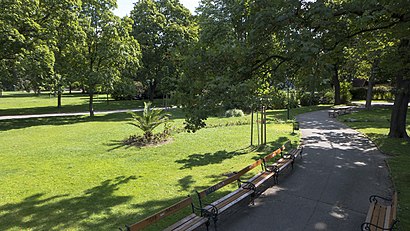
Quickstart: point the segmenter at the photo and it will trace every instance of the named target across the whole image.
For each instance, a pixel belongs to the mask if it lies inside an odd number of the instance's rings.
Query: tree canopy
[[[248,111],[260,106],[262,101],[274,93],[279,95],[286,86],[295,86],[299,93],[332,90],[335,104],[345,103],[346,99],[345,93],[354,78],[364,78],[369,82],[368,101],[370,105],[372,87],[376,81],[383,80],[394,87],[395,101],[391,119],[390,137],[408,138],[405,124],[410,93],[409,59],[410,23],[410,3],[406,0],[391,1],[385,0],[339,0],[335,1],[279,0],[201,0],[195,17],[177,0],[136,0],[129,17],[119,18],[111,12],[116,6],[116,0],[53,1],[49,0],[23,1],[19,0],[3,0],[0,12],[0,87],[25,89],[37,92],[46,89],[57,92],[61,97],[61,87],[77,83],[90,95],[90,115],[93,115],[93,95],[98,91],[110,92],[121,81],[132,90],[137,82],[146,92],[149,99],[172,94],[175,100],[186,112],[186,128],[192,132],[205,126],[205,119],[221,110],[240,108]]]

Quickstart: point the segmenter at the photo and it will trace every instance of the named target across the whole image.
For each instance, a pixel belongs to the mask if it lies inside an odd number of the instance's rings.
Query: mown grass
[[[0,99],[0,116],[5,115],[21,115],[34,114],[57,113],[82,112],[87,112],[89,105],[89,96],[85,94],[76,93],[70,94],[65,92],[62,97],[62,107],[57,109],[57,97],[47,93],[43,93],[37,96],[33,93],[17,92],[3,92],[3,96]],[[103,95],[96,94],[94,100],[94,111],[100,111],[142,108],[144,105],[142,100],[136,100],[116,101],[111,98],[107,100],[106,95],[102,94]],[[164,100],[155,100],[153,105],[161,106],[164,104]]]
[[[396,139],[388,138],[389,126],[389,121],[391,113],[391,108],[385,107],[380,107],[369,111],[363,110],[357,113],[346,115],[339,117],[341,121],[343,121],[351,127],[358,130],[370,138],[378,147],[383,152],[392,157],[388,159],[388,164],[390,168],[392,179],[397,191],[399,192],[399,204],[398,217],[400,221],[399,225],[401,230],[410,230],[410,167],[410,143],[401,139]],[[408,115],[407,120],[407,131],[410,135],[410,119]],[[407,114],[410,115],[410,109]]]
[[[140,133],[130,124],[131,116],[125,113],[98,115],[93,118],[82,116],[0,121],[0,185],[0,230],[113,230],[135,222],[172,204],[198,190],[203,189],[225,178],[227,173],[239,170],[271,151],[289,139],[295,142],[299,140],[299,134],[292,134],[292,125],[283,121],[286,116],[285,110],[269,111],[267,131],[267,146],[262,148],[250,147],[249,126],[250,116],[235,118],[209,118],[206,123],[210,126],[195,133],[180,132],[173,135],[173,141],[161,146],[138,148],[123,145],[122,141],[130,135]],[[154,225],[148,230],[159,230],[174,222],[185,214],[177,214]],[[173,110],[175,120],[172,126],[183,127],[182,113],[178,110]],[[222,196],[234,188],[235,183],[215,193],[214,198]],[[318,109],[317,107],[292,110],[294,114]]]

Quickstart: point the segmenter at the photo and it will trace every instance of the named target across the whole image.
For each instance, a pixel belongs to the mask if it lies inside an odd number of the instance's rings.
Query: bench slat
[[[380,206],[380,211],[378,220],[377,225],[377,226],[382,227],[384,227],[385,216],[386,214],[386,207],[382,206]]]
[[[264,172],[262,173],[256,178],[250,181],[251,182],[256,186],[254,187],[258,187],[259,186],[269,179],[276,174],[273,172]]]
[[[386,210],[386,215],[384,221],[384,226],[381,226],[386,229],[390,228],[392,221],[391,223],[392,217],[391,211],[392,207],[390,206],[388,206]]]
[[[248,196],[247,195],[249,194],[250,190],[238,189],[239,190],[235,190],[232,194],[227,194],[230,196],[226,196],[212,203],[210,203],[219,209],[217,210],[221,213],[233,205],[232,202],[237,202],[237,199],[240,198],[240,199],[244,198],[244,195]]]
[[[173,229],[171,230],[174,231],[182,231],[193,230],[197,228],[206,223],[208,219],[204,217],[195,216],[190,220],[184,224],[180,225],[180,226]]]
[[[378,222],[380,210],[380,205],[376,204],[375,207],[374,212],[373,210],[373,215],[371,219],[371,222],[369,223],[373,224],[377,224]],[[372,227],[371,228],[372,231],[376,231],[377,230],[374,226]]]
[[[371,222],[371,218],[372,218],[375,207],[375,204],[377,203],[373,202],[370,204],[370,205],[365,221],[366,223],[370,223]]]
[[[191,214],[186,217],[182,219],[170,226],[163,230],[165,231],[169,231],[174,230],[180,226],[184,224],[198,215],[195,214],[193,213]]]
[[[391,223],[394,221],[392,220],[396,220],[397,211],[398,197],[397,193],[396,191],[393,195],[392,200],[392,217],[390,223]]]

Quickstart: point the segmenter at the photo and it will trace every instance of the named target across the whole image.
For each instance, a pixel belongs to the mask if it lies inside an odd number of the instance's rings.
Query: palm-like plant
[[[160,125],[164,123],[168,122],[171,115],[164,112],[163,110],[159,109],[155,109],[151,108],[151,102],[144,102],[144,110],[142,116],[139,115],[133,112],[129,112],[137,122],[131,123],[131,124],[137,127],[143,131],[146,138],[149,139],[154,136],[153,135],[153,130]]]

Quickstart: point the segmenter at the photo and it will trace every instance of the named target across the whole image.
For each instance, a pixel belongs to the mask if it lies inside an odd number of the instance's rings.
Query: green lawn
[[[392,180],[399,193],[399,209],[398,214],[400,222],[400,226],[401,230],[410,230],[410,160],[410,143],[401,139],[392,139],[387,137],[389,130],[389,121],[391,113],[391,108],[377,108],[370,111],[365,111],[365,110],[352,114],[339,117],[341,121],[343,121],[351,127],[358,130],[370,138],[379,148],[383,152],[392,157],[387,161],[391,171]],[[407,120],[407,131],[410,135],[410,118],[408,115]],[[407,114],[410,115],[410,109]],[[345,122],[347,121],[356,121],[354,122]]]
[[[192,134],[183,132],[175,134],[172,142],[162,146],[140,148],[124,146],[121,141],[130,135],[138,133],[133,126],[126,124],[131,121],[131,116],[125,113],[105,115],[98,115],[93,118],[83,116],[0,121],[0,185],[0,230],[112,230],[137,221],[172,204],[197,190],[203,189],[225,178],[224,174],[239,170],[280,145],[288,139],[295,141],[299,140],[299,134],[291,135],[292,127],[290,123],[282,122],[286,115],[285,110],[269,111],[267,148],[258,149],[249,146],[249,125],[227,126],[226,125],[249,123],[250,117],[232,118],[211,118],[206,121],[211,126]],[[185,214],[179,214],[152,226],[150,230],[159,230]],[[172,110],[176,117],[173,126],[183,127],[183,119],[179,110]],[[222,196],[235,187],[234,183],[232,186],[215,193],[214,197]],[[292,110],[292,115],[321,108],[320,107]]]
[[[33,93],[17,92],[3,92],[3,96],[0,99],[0,115],[18,115],[33,114],[56,113],[81,112],[88,112],[89,95],[77,93],[73,94],[64,93],[62,99],[62,108],[57,108],[57,97],[54,96],[47,93],[43,93],[37,96]],[[108,104],[107,102],[106,95],[100,95],[96,94],[94,101],[94,110],[101,111],[123,109],[131,109],[140,108],[144,105],[142,100],[115,101],[109,97]],[[164,102],[163,100],[155,100],[154,105],[162,106]]]

